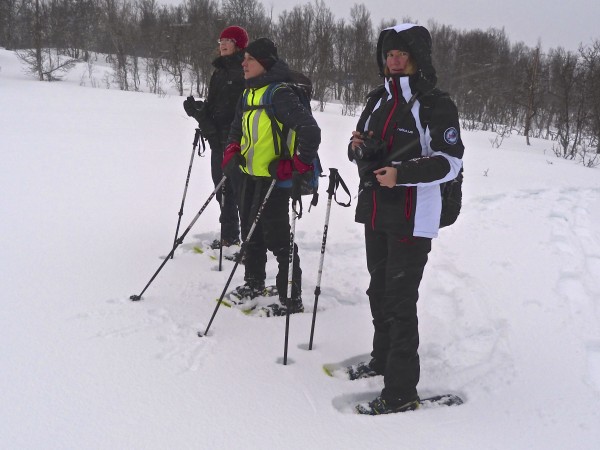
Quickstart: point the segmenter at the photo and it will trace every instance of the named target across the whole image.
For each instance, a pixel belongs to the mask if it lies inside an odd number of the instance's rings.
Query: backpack
[[[440,228],[446,227],[455,223],[460,213],[462,202],[462,195],[463,167],[454,179],[440,184],[440,188],[442,201],[442,208],[440,218]],[[422,108],[421,121],[424,128],[429,125],[431,117],[431,112],[433,108],[433,104],[429,105],[426,97],[425,101],[421,100]],[[437,89],[433,92],[437,92],[440,95],[434,97],[434,101],[441,96],[448,96],[448,94]]]
[[[440,218],[440,228],[446,227],[455,223],[460,213],[462,202],[462,194],[463,168],[461,168],[456,178],[440,184],[440,188],[442,201],[442,208]],[[431,114],[436,100],[442,96],[448,96],[448,94],[437,89],[432,91],[439,95],[432,96],[418,97],[421,104],[421,123],[424,129],[429,125],[431,118]],[[380,85],[368,94],[368,102],[371,102],[373,108],[385,91],[384,85]]]
[[[442,198],[442,209],[440,219],[440,228],[442,228],[453,224],[457,219],[461,209],[462,201],[463,168],[461,168],[456,178],[447,182],[441,184],[440,187]]]
[[[263,95],[264,101],[262,106],[270,119],[272,123],[272,127],[273,133],[278,135],[283,148],[280,155],[290,155],[286,143],[289,130],[285,128],[281,129],[274,117],[272,107],[272,96],[275,90],[282,86],[287,86],[297,95],[302,105],[312,114],[312,108],[310,103],[312,95],[312,83],[310,79],[300,72],[290,70],[290,77],[288,81],[284,82],[271,83]],[[318,202],[318,196],[319,178],[322,177],[322,167],[318,154],[312,162],[314,170],[299,178],[299,186],[295,187],[299,189],[299,195],[312,195],[311,206],[316,206]],[[277,142],[276,135],[273,142]]]

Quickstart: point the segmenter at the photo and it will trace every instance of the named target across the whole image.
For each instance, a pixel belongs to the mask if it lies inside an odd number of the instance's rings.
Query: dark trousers
[[[237,192],[239,188],[240,176],[241,175],[237,174],[231,177],[228,177],[224,184],[224,189],[220,189],[216,196],[218,202],[220,207],[220,218],[222,239],[231,242],[238,240],[240,231],[239,224],[237,197]],[[215,186],[221,181],[223,174],[221,166],[223,159],[223,149],[220,143],[215,142],[211,139],[209,142],[211,146],[211,175]],[[223,192],[225,197],[223,202],[222,200]]]
[[[367,264],[371,279],[367,294],[369,298],[374,327],[372,362],[375,370],[384,374],[384,387],[381,397],[392,403],[410,399],[417,394],[417,386],[420,376],[420,364],[418,352],[419,340],[417,310],[418,290],[431,247],[431,239],[400,235],[395,233],[373,231],[366,225],[365,234]]]
[[[267,258],[267,250],[271,251],[276,257],[278,264],[278,272],[276,278],[276,284],[281,298],[285,298],[287,292],[290,240],[289,206],[290,190],[275,187],[272,191],[254,231],[250,239],[246,244],[245,255],[245,282],[250,283],[264,283],[266,276],[265,269]],[[256,217],[257,212],[267,192],[271,182],[269,178],[256,178],[246,175],[242,175],[240,194],[240,213],[242,238],[245,241]],[[301,283],[302,274],[297,247],[294,243],[294,252],[291,299],[299,299],[301,295]]]

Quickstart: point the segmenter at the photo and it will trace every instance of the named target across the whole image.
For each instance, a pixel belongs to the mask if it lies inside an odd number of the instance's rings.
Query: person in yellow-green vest
[[[289,206],[291,191],[291,181],[294,170],[302,174],[313,170],[312,161],[316,158],[321,139],[321,130],[309,110],[302,103],[294,91],[284,83],[290,79],[290,70],[286,62],[279,58],[275,44],[267,38],[260,38],[247,45],[242,63],[246,88],[240,98],[231,128],[222,166],[225,174],[241,169],[242,179],[239,195],[241,234],[245,242],[261,204],[273,179],[277,180],[253,233],[245,245],[245,284],[234,289],[228,297],[232,303],[244,305],[244,309],[251,308],[257,297],[278,293],[280,302],[260,308],[263,315],[272,316],[286,315],[287,311],[285,300],[287,292],[290,239]],[[297,247],[294,243],[294,253],[291,296],[289,304],[289,313],[304,312],[302,300],[302,274]],[[278,265],[275,288],[265,286],[267,249],[275,255]],[[280,136],[274,126],[282,130],[290,130],[288,135]],[[287,148],[290,154],[283,155]]]

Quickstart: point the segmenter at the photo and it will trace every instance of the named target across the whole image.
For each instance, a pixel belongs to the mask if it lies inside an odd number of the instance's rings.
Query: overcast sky
[[[545,0],[450,0],[420,0],[414,1],[368,0],[361,1],[345,0],[324,0],[336,18],[349,18],[350,8],[357,3],[364,3],[370,12],[375,28],[382,19],[396,19],[400,23],[404,17],[409,17],[423,25],[427,25],[428,20],[432,19],[441,24],[449,25],[456,29],[469,30],[475,29],[504,28],[511,43],[521,41],[531,47],[536,46],[539,40],[544,51],[561,46],[568,50],[577,50],[580,44],[589,45],[595,40],[600,40],[600,0],[573,0],[569,1]],[[275,19],[284,10],[290,10],[296,5],[314,2],[302,0],[259,0],[269,12],[272,8]],[[159,3],[176,5],[183,4],[185,0],[158,0]]]
[[[580,43],[589,44],[595,39],[600,39],[600,0],[574,0],[570,1],[542,0],[515,0],[489,1],[467,0],[425,0],[411,1],[367,0],[360,2],[341,0],[324,1],[337,18],[348,17],[352,5],[356,3],[364,3],[371,13],[374,25],[378,25],[381,19],[395,18],[399,21],[408,16],[425,26],[430,18],[441,24],[451,25],[455,28],[469,30],[473,29],[504,28],[509,40],[514,43],[520,41],[533,48],[540,39],[543,50],[560,47],[570,50],[576,50]],[[296,0],[262,0],[263,5],[269,10],[272,5],[275,17],[282,11],[307,2]]]
[[[374,26],[377,27],[381,19],[395,19],[399,22],[405,17],[409,17],[423,25],[427,25],[428,20],[432,19],[441,24],[449,25],[457,29],[470,30],[475,29],[504,28],[511,43],[521,41],[531,47],[536,46],[539,39],[544,51],[561,46],[568,50],[577,50],[581,42],[587,46],[595,40],[600,40],[600,0],[573,0],[569,1],[545,0],[504,0],[500,1],[470,0],[423,0],[413,1],[373,0],[356,1],[340,0],[328,0],[324,1],[336,18],[349,18],[351,6],[356,3],[364,3],[371,13]],[[269,12],[272,8],[275,19],[284,10],[290,10],[296,5],[312,2],[301,0],[259,0]],[[178,5],[183,4],[185,0],[159,0],[159,3]]]

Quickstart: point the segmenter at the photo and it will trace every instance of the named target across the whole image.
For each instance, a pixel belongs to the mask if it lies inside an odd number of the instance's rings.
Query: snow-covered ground
[[[600,237],[593,223],[600,224],[600,172],[552,156],[552,142],[535,140],[529,148],[518,135],[504,140],[500,149],[492,148],[493,133],[465,132],[465,175],[463,211],[457,223],[435,239],[423,282],[419,304],[422,372],[420,395],[451,392],[464,397],[463,406],[376,417],[353,415],[353,404],[376,397],[382,387],[382,378],[351,382],[325,376],[321,365],[368,358],[372,328],[365,290],[368,282],[361,226],[353,222],[354,208],[332,207],[313,349],[308,350],[314,295],[326,208],[326,178],[322,180],[320,204],[296,224],[303,270],[305,314],[291,316],[288,364],[282,365],[285,319],[248,317],[236,310],[220,307],[207,337],[197,337],[206,327],[234,263],[225,260],[223,272],[209,255],[194,253],[193,247],[219,236],[217,204],[211,203],[139,302],[131,302],[128,297],[141,291],[172,247],[196,123],[183,112],[182,98],[91,88],[82,65],[63,82],[42,83],[24,76],[13,53],[0,49],[0,447],[8,449],[272,449],[458,448],[463,449],[600,449]],[[322,157],[324,168],[337,167],[355,196],[357,181],[354,166],[347,162],[345,142],[357,118],[340,116],[338,104],[314,114],[323,130]],[[213,189],[208,158],[195,157],[181,229],[187,227]],[[232,286],[242,283],[242,267],[234,275]],[[268,277],[274,280],[275,266],[270,257]]]

